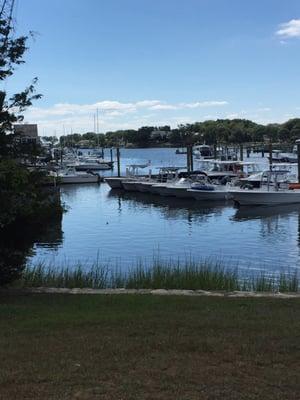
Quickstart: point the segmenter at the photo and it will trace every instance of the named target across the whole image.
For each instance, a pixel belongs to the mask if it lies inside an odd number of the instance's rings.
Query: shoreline
[[[17,295],[30,294],[57,294],[80,295],[141,295],[164,296],[179,296],[202,297],[212,297],[235,298],[262,298],[287,299],[300,298],[300,293],[296,293],[288,292],[284,293],[280,292],[265,292],[243,291],[214,291],[200,290],[178,289],[129,289],[121,288],[103,289],[81,288],[73,288],[39,287],[27,288],[0,288],[0,295],[5,294],[13,294]]]

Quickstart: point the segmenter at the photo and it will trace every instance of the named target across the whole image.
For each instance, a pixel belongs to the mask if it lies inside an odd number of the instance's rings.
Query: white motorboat
[[[186,148],[184,148],[178,149],[180,148],[176,149],[175,154],[187,154],[187,152]]]
[[[191,179],[187,178],[180,178],[177,182],[169,183],[159,189],[159,194],[163,196],[171,196],[184,198],[189,197],[191,197],[189,193],[187,191],[191,186],[192,182]]]
[[[194,145],[193,148],[193,155],[198,159],[202,158],[205,159],[213,158],[213,153],[211,147],[211,146],[203,144],[201,145]],[[176,149],[176,154],[187,154],[187,149],[185,148],[181,148],[183,149]]]
[[[223,200],[229,198],[228,189],[228,185],[212,184],[210,180],[205,173],[198,172],[197,174],[193,174],[189,176],[176,179],[172,181],[158,184],[153,184],[150,189],[152,193],[156,193],[161,195],[165,197],[172,196],[180,198],[194,198],[204,200]]]
[[[124,189],[130,191],[150,192],[152,193],[159,194],[159,188],[164,187],[167,183],[172,182],[177,180],[179,171],[179,170],[183,168],[177,167],[161,167],[157,176],[152,178],[151,171],[149,171],[149,176],[137,176],[133,179],[129,179],[122,182]]]
[[[106,176],[105,181],[111,188],[112,189],[124,189],[123,182],[127,182],[132,180],[136,180],[139,176],[139,170],[150,166],[152,161],[148,160],[150,161],[146,164],[132,164],[127,166],[126,171],[126,176],[120,177],[107,177]],[[149,172],[149,176],[151,176],[151,169]]]
[[[163,185],[154,185],[154,190],[158,193],[163,196],[172,196],[180,198],[191,198],[192,194],[186,190],[190,189],[194,183],[208,183],[208,179],[205,173],[197,173],[199,174],[194,174],[187,177],[178,178],[176,181],[166,183]]]
[[[87,156],[79,156],[75,153],[71,151],[65,150],[62,159],[62,163],[66,168],[70,168],[74,167],[77,171],[98,170],[110,170],[113,166],[113,162],[104,160],[100,157],[98,155],[94,154]]]
[[[195,161],[199,162],[199,169],[205,171],[210,179],[221,181],[222,180],[229,180],[240,176],[243,171],[243,168],[240,161],[234,161],[212,160],[202,160],[196,159]]]
[[[79,162],[85,164],[98,164],[102,165],[103,169],[108,169],[106,168],[112,169],[113,167],[114,162],[103,159],[98,153],[93,153],[93,154],[86,156],[82,156],[78,157]]]
[[[272,171],[276,172],[277,181],[278,183],[289,182],[296,182],[297,178],[296,172],[297,164],[293,163],[275,163],[271,165]],[[260,172],[256,172],[251,174],[247,174],[248,176],[239,179],[237,183],[243,188],[258,188],[262,185],[267,183],[267,177],[265,174],[266,170],[261,170]],[[270,181],[270,185],[274,182]]]
[[[186,190],[189,194],[190,193],[193,198],[197,200],[204,201],[209,201],[207,200],[214,201],[223,201],[227,200],[231,198],[231,195],[229,191],[230,186],[228,185],[217,185],[205,183],[203,185],[202,183],[198,184],[194,183],[196,184],[192,184],[191,188]]]
[[[294,151],[290,153],[288,152],[282,152],[279,150],[273,150],[271,156],[269,156],[269,161],[271,158],[273,162],[292,163],[297,163],[298,159],[297,152],[297,146],[295,146],[293,150]]]
[[[211,147],[211,146],[202,144],[204,145],[197,145],[193,146],[193,154],[195,155],[196,159],[212,159],[213,157],[213,153]]]
[[[266,171],[261,178],[267,177],[267,185],[263,184],[260,188],[256,189],[249,189],[245,188],[235,189],[229,189],[234,201],[238,204],[242,206],[247,205],[263,205],[265,206],[270,205],[289,204],[293,204],[300,203],[300,184],[296,183],[290,183],[287,181],[284,183],[277,180],[278,175],[282,173],[282,171]]]
[[[95,158],[84,158],[78,162],[75,166],[75,169],[78,171],[97,170],[110,170],[111,168],[111,166],[107,163],[101,161]]]
[[[269,190],[263,189],[251,190],[243,189],[231,191],[230,192],[235,202],[242,206],[247,205],[252,205],[256,206],[261,205],[267,206],[268,205],[293,204],[300,203],[300,188],[298,189],[289,190],[287,189]]]
[[[66,169],[60,170],[54,173],[50,173],[50,176],[52,176],[56,179],[56,183],[59,184],[75,184],[92,183],[96,183],[100,182],[100,177],[98,174],[94,174],[86,172],[78,172],[73,168],[68,168]]]

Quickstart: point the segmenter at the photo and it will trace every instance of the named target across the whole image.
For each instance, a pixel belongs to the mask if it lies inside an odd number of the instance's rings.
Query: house
[[[19,136],[20,137],[22,142],[39,142],[38,131],[38,129],[37,124],[15,124],[14,127],[14,134]]]
[[[170,133],[171,132],[160,130],[153,130],[151,134],[151,139],[158,140],[163,139],[167,139]]]

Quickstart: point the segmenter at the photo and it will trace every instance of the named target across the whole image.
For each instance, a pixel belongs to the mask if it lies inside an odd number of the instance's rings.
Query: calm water
[[[109,186],[104,183],[100,185],[75,185],[61,187],[62,198],[68,209],[63,218],[62,225],[51,226],[48,233],[34,247],[34,255],[29,260],[30,264],[39,261],[57,265],[71,265],[79,261],[89,265],[98,259],[113,266],[117,264],[125,269],[134,264],[140,259],[150,261],[157,255],[165,259],[185,259],[189,257],[220,261],[243,268],[260,269],[275,271],[283,267],[300,268],[300,206],[290,206],[244,209],[237,210],[230,204],[214,204],[200,203],[194,200],[169,198],[139,193],[130,193],[110,190]],[[170,165],[185,165],[185,155],[175,155],[174,149],[122,150],[122,170],[128,163],[140,163],[151,159],[153,166]]]

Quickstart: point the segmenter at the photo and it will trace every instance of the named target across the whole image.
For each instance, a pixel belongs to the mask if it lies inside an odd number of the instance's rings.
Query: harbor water
[[[50,226],[48,232],[35,242],[32,254],[28,259],[28,265],[34,265],[40,262],[50,265],[71,267],[79,263],[86,267],[98,262],[125,270],[141,262],[151,264],[154,257],[166,260],[207,260],[227,266],[273,273],[285,269],[300,269],[300,205],[273,207],[235,208],[231,202],[225,203],[200,202],[192,199],[177,199],[142,193],[132,193],[110,189],[106,182],[101,184],[67,185],[61,187],[61,196],[67,210],[61,222],[57,222]],[[159,166],[182,166],[186,164],[186,155],[175,155],[175,149],[121,149],[121,171],[125,171],[126,165],[144,163],[151,159],[153,172]],[[266,163],[266,159],[259,160],[258,154],[253,159]]]

